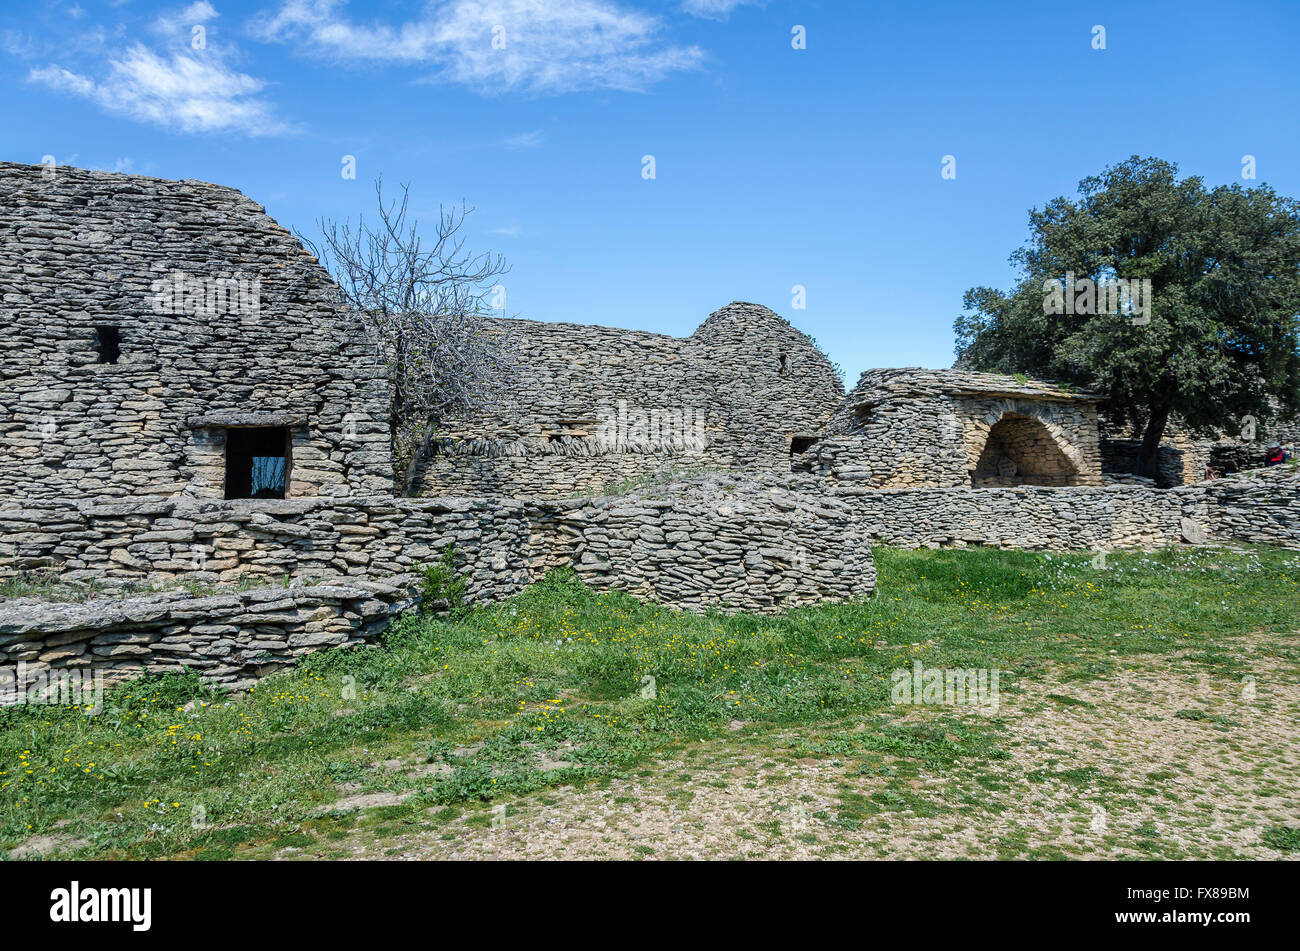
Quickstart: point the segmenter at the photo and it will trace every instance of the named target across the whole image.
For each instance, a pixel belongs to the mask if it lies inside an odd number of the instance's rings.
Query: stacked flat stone
[[[289,496],[369,494],[393,491],[386,388],[380,369],[336,302],[333,282],[294,237],[237,190],[195,181],[175,181],[78,169],[0,163],[0,496],[49,499],[182,494],[202,498],[223,498],[225,426],[289,426],[292,444]],[[120,354],[116,362],[103,362],[98,327],[117,328]],[[214,294],[242,282],[249,299]],[[174,299],[178,275],[181,286],[205,291]]]
[[[534,538],[541,528],[540,560],[533,561],[533,576],[551,566],[571,564],[583,581],[600,590],[614,589],[686,609],[777,613],[805,605],[862,598],[874,590],[875,576],[869,541],[849,504],[818,492],[818,485],[786,476],[759,478],[705,476],[631,493],[623,497],[539,504]]]
[[[346,584],[266,588],[198,597],[180,590],[140,597],[98,598],[81,603],[52,603],[23,598],[0,603],[0,669],[16,681],[19,669],[25,674],[66,671],[102,672],[107,683],[147,673],[159,674],[194,669],[209,682],[238,689],[252,685],[258,678],[287,665],[307,651],[363,644],[386,626],[393,614],[413,604],[405,586],[354,580]],[[17,701],[11,682],[0,698]]]
[[[499,494],[517,497],[558,498],[601,489],[664,469],[732,469],[755,473],[789,471],[792,439],[815,439],[844,395],[833,365],[804,334],[766,307],[735,301],[714,313],[688,338],[596,326],[503,319],[496,321],[497,332],[509,336],[519,354],[520,373],[506,397],[490,410],[443,421],[440,441],[420,467],[419,494]]]
[[[322,578],[387,578],[435,561],[448,544],[466,553],[470,596],[483,601],[517,592],[528,581],[526,553],[531,531],[523,502],[491,498],[403,499],[382,496],[288,500],[197,501],[183,497],[102,501],[36,501],[0,507],[0,577],[55,567],[63,581],[108,583],[190,581],[203,584],[232,583],[247,577],[307,579]]]
[[[199,503],[184,499],[141,499],[109,503],[37,501],[0,509],[0,578],[52,568],[67,582],[131,583],[179,580],[215,584],[256,577],[379,579],[412,573],[451,545],[461,554],[469,598],[482,603],[514,595],[553,567],[572,566],[597,588],[640,591],[672,607],[697,608],[716,605],[731,610],[775,611],[820,600],[869,596],[873,583],[869,552],[854,533],[847,506],[797,487],[740,481],[715,503],[692,495],[554,500],[511,500],[496,498],[395,499],[390,497]],[[693,587],[681,582],[682,564],[707,563]],[[727,571],[727,581],[709,589],[719,570]],[[786,550],[805,553],[792,560]]]
[[[359,643],[378,631],[391,614],[411,605],[412,574],[454,544],[471,602],[495,601],[518,593],[553,567],[571,567],[597,591],[619,590],[681,609],[779,613],[804,604],[869,597],[875,580],[868,538],[856,525],[849,505],[794,484],[737,482],[716,493],[669,486],[661,496],[558,500],[352,498],[270,502],[198,502],[181,498],[127,500],[113,503],[36,501],[0,509],[0,579],[52,567],[63,581],[114,584],[165,581],[229,584],[251,577],[289,579],[304,586],[201,598],[176,593],[66,605],[0,600],[0,664],[22,660],[46,669],[99,666],[124,675],[142,670],[161,672],[185,664],[222,683],[239,684],[310,649]]]
[[[1045,551],[1151,549],[1167,545],[1248,542],[1300,549],[1300,478],[1290,474],[1276,478],[1216,480],[1170,489],[1131,485],[1059,488],[1030,487],[979,489],[966,488],[873,490],[842,485],[828,491],[850,504],[856,522],[875,544],[929,548],[984,546]]]
[[[796,468],[819,475],[831,483],[878,488],[1043,485],[1101,485],[1101,470],[1097,431],[1097,397],[1042,382],[959,370],[900,369],[867,370],[825,427],[825,437],[796,463]]]

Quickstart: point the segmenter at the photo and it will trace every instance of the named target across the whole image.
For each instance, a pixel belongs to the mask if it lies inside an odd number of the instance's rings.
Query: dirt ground
[[[1270,844],[1268,830],[1300,826],[1300,752],[1296,743],[1300,711],[1300,682],[1293,663],[1277,658],[1277,645],[1258,638],[1249,645],[1249,675],[1212,674],[1189,658],[1167,655],[1131,660],[1099,679],[1062,681],[1050,670],[1003,694],[992,721],[1003,758],[971,757],[932,767],[887,756],[801,756],[790,750],[800,735],[763,733],[752,725],[734,724],[726,739],[702,742],[623,781],[547,790],[452,817],[434,807],[411,829],[360,826],[327,852],[283,850],[278,858],[386,858],[396,860],[550,859],[1073,858],[1296,858],[1300,853]],[[905,718],[990,716],[967,708],[910,707]],[[850,721],[841,730],[869,729]]]

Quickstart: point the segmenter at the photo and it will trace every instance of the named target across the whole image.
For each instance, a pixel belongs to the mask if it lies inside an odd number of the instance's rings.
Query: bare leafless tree
[[[510,270],[503,257],[488,252],[470,253],[461,230],[472,207],[440,207],[437,225],[427,249],[416,218],[408,218],[410,185],[402,184],[400,201],[385,203],[381,179],[375,180],[379,222],[371,226],[360,216],[356,226],[327,219],[318,220],[321,245],[302,237],[303,242],[335,279],[344,305],[365,334],[387,374],[393,394],[390,415],[398,480],[409,495],[421,460],[436,435],[439,422],[450,414],[485,408],[498,398],[515,374],[516,362],[512,336],[503,325],[493,323],[490,316],[498,279]]]

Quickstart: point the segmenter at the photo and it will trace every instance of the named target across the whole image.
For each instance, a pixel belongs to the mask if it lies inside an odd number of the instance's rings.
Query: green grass
[[[36,569],[19,572],[13,576],[0,581],[0,600],[23,598],[38,598],[42,600],[67,602],[80,601],[100,595],[104,589],[100,583],[70,584],[60,581],[58,573],[49,569]]]
[[[1270,828],[1265,832],[1264,839],[1271,846],[1283,851],[1300,851],[1300,828],[1280,826]]]
[[[929,723],[906,722],[890,701],[890,673],[919,659],[926,667],[998,669],[1004,692],[1051,669],[1062,684],[1105,678],[1138,659],[1182,649],[1207,671],[1235,677],[1241,669],[1234,642],[1248,632],[1300,630],[1300,556],[1259,547],[1246,551],[1178,550],[1110,555],[1105,570],[1091,568],[1091,553],[1052,556],[997,550],[876,551],[880,587],[871,601],[799,609],[781,617],[692,615],[585,588],[568,572],[557,572],[510,602],[474,610],[457,622],[408,616],[395,624],[379,647],[316,653],[247,694],[224,696],[190,675],[140,679],[111,691],[99,716],[47,705],[0,709],[0,851],[49,834],[90,843],[64,854],[110,858],[259,857],[287,847],[325,855],[360,828],[386,833],[464,820],[489,825],[494,804],[550,787],[604,783],[636,774],[704,738],[748,745],[775,759],[830,758],[851,764],[860,776],[889,776],[898,783],[866,797],[846,788],[834,822],[847,829],[933,806],[904,785],[911,778],[1007,757],[995,718]],[[1094,772],[1060,767],[1029,777],[1093,791],[1100,782]],[[359,814],[330,811],[340,796],[389,792],[394,801]],[[989,777],[962,793],[975,805],[1000,783]],[[1087,705],[1057,692],[1050,701],[1063,707]],[[1280,829],[1277,841],[1294,843],[1294,830]]]

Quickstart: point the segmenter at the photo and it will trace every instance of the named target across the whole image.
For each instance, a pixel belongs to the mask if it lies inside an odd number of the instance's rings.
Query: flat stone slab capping
[[[0,704],[17,702],[19,671],[28,684],[52,670],[89,670],[103,673],[106,682],[128,679],[145,672],[158,674],[192,668],[211,682],[240,689],[312,650],[362,644],[384,628],[392,616],[414,604],[407,585],[352,581],[345,583],[262,589],[197,597],[182,590],[139,597],[101,598],[79,603],[57,603],[23,599],[0,603],[0,670],[9,680],[0,682]]]

